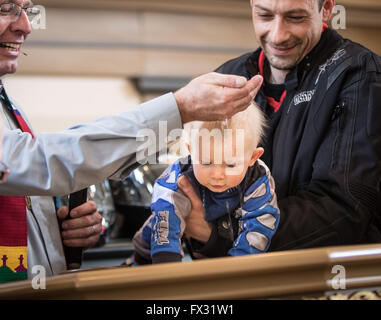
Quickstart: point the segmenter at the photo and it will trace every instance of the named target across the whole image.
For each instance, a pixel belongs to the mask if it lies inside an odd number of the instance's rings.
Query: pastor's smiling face
[[[0,15],[0,76],[7,74],[16,72],[18,64],[18,60],[20,49],[28,35],[31,33],[31,26],[26,14],[23,10],[20,15],[17,17],[13,15]],[[15,1],[3,0],[0,3],[8,3],[10,2],[18,4],[24,7],[30,6],[32,5],[31,1],[13,0]]]

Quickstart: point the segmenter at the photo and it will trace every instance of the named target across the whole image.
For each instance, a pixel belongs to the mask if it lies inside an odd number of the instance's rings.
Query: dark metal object
[[[82,263],[82,254],[83,248],[79,247],[68,247],[64,246],[64,249],[67,267],[68,270],[79,269]],[[87,201],[87,188],[82,190],[81,190],[71,194],[69,200],[69,213],[66,220],[71,219],[70,214],[71,210],[81,205]]]

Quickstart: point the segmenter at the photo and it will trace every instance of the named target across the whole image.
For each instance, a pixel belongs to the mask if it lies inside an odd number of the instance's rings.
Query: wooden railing
[[[172,263],[131,268],[125,267],[112,267],[101,269],[92,269],[73,272],[46,279],[46,289],[33,290],[31,281],[0,285],[0,299],[160,299],[170,300],[189,299],[252,299],[296,297],[301,298],[313,295],[319,296],[329,292],[335,291],[344,293],[348,290],[376,290],[381,288],[381,245],[374,245],[343,247],[335,247],[270,253],[240,257],[220,258],[182,263]],[[337,281],[339,275],[341,280]],[[337,273],[341,270],[342,274]]]

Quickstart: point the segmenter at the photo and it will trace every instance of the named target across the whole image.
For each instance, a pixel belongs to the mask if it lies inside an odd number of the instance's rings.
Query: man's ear
[[[325,1],[322,8],[322,14],[323,22],[328,23],[332,17],[334,6],[335,8],[335,0],[325,0]]]
[[[191,149],[190,144],[186,143],[186,146],[189,153],[191,154]]]
[[[256,148],[253,153],[250,161],[249,166],[253,166],[256,161],[263,155],[264,151],[264,149],[260,147],[258,148]]]

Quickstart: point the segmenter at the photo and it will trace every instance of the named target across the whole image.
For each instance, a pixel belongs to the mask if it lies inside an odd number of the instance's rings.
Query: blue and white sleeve
[[[179,163],[175,163],[166,174],[157,180],[155,184],[151,207],[152,213],[152,219],[151,226],[152,230],[151,245],[151,255],[153,263],[181,261],[184,254],[182,247],[181,239],[183,235],[185,227],[185,222],[184,218],[189,214],[191,207],[189,199],[185,196],[177,186],[177,180],[181,172]]]
[[[271,240],[279,225],[280,215],[275,192],[275,184],[269,170],[262,161],[258,160],[262,166],[266,168],[266,174],[258,179],[249,187],[245,193],[244,202],[241,211],[241,217],[239,221],[239,236],[235,239],[233,248],[229,250],[229,255],[237,256],[260,253],[266,252],[270,245]]]

